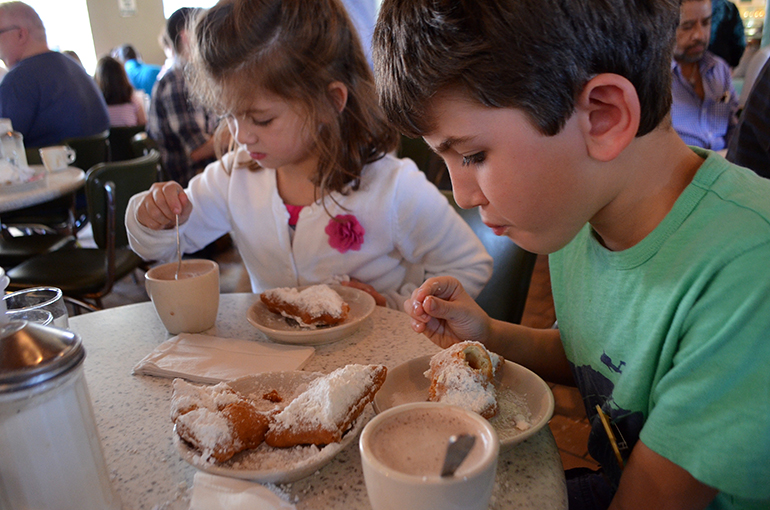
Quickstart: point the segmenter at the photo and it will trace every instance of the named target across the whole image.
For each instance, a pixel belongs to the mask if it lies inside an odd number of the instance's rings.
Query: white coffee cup
[[[178,280],[176,278],[177,262],[167,263],[150,269],[145,275],[145,287],[160,319],[170,334],[187,333],[198,333],[212,328],[216,321],[219,302],[219,267],[215,261],[201,259],[183,260]]]
[[[500,443],[495,431],[488,421],[477,414],[452,405],[429,402],[418,402],[394,407],[378,415],[367,424],[360,437],[359,446],[366,487],[373,510],[446,510],[450,509],[487,510],[493,489]],[[453,477],[440,477],[449,437],[467,432],[476,436],[476,443]]]
[[[62,170],[75,161],[76,157],[76,151],[67,145],[65,145],[40,148],[39,151],[41,158],[46,169],[50,172]]]

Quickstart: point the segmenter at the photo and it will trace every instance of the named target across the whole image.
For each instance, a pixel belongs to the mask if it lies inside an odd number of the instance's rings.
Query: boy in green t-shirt
[[[588,451],[603,465],[601,474],[567,472],[570,510],[585,508],[770,509],[770,182],[711,153],[686,146],[671,127],[671,63],[674,35],[680,13],[678,0],[601,2],[597,0],[384,0],[373,42],[377,88],[389,119],[408,135],[422,137],[447,163],[458,205],[479,208],[485,224],[530,251],[549,254],[558,329],[537,330],[490,319],[451,277],[431,278],[405,304],[414,328],[442,347],[464,340],[479,340],[508,359],[529,367],[549,381],[578,385],[592,425]],[[596,409],[609,417],[621,458],[618,462]]]

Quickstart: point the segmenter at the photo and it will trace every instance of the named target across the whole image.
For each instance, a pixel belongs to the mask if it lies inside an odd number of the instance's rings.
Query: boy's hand
[[[184,223],[190,216],[192,209],[192,205],[179,183],[172,181],[160,183],[154,183],[137,208],[136,216],[139,223],[153,230],[168,229],[175,227],[176,221],[175,215],[179,214],[179,224]]]
[[[478,341],[483,343],[488,336],[491,328],[491,319],[466,292],[457,279],[447,276],[430,278],[412,293],[412,297],[404,302],[405,312],[412,317],[412,327],[417,333],[422,333],[436,344],[443,348],[462,341]]]
[[[340,283],[341,285],[358,289],[368,293],[374,298],[377,306],[387,307],[387,301],[385,297],[379,293],[370,285],[364,283],[358,280],[351,278],[350,281],[344,281]]]

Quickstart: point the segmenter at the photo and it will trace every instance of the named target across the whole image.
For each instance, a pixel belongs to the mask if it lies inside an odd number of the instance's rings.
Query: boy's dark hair
[[[601,73],[614,73],[627,78],[635,87],[640,100],[641,118],[637,136],[645,135],[657,127],[669,112],[671,104],[671,63],[675,30],[680,15],[679,0],[384,0],[373,38],[373,54],[377,87],[381,102],[390,120],[408,136],[421,136],[434,130],[429,101],[440,90],[458,88],[485,106],[521,108],[541,133],[551,136],[559,132],[574,111],[576,98],[590,78]]]

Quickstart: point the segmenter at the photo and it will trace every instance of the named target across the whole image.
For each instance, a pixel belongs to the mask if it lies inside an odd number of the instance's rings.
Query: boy
[[[554,299],[560,329],[536,330],[489,319],[453,278],[428,279],[405,304],[414,328],[442,347],[463,340],[478,340],[509,359],[533,369],[548,381],[576,383],[593,426],[588,451],[602,466],[602,474],[568,475],[569,508],[770,508],[770,289],[767,266],[770,257],[770,183],[706,150],[686,146],[671,127],[671,57],[680,4],[677,0],[619,1],[497,0],[384,0],[374,38],[373,49],[378,91],[389,118],[407,135],[420,136],[447,162],[457,202],[464,207],[480,206],[484,223],[529,251],[549,253]],[[597,413],[597,407],[610,419],[623,461],[619,465]]]

